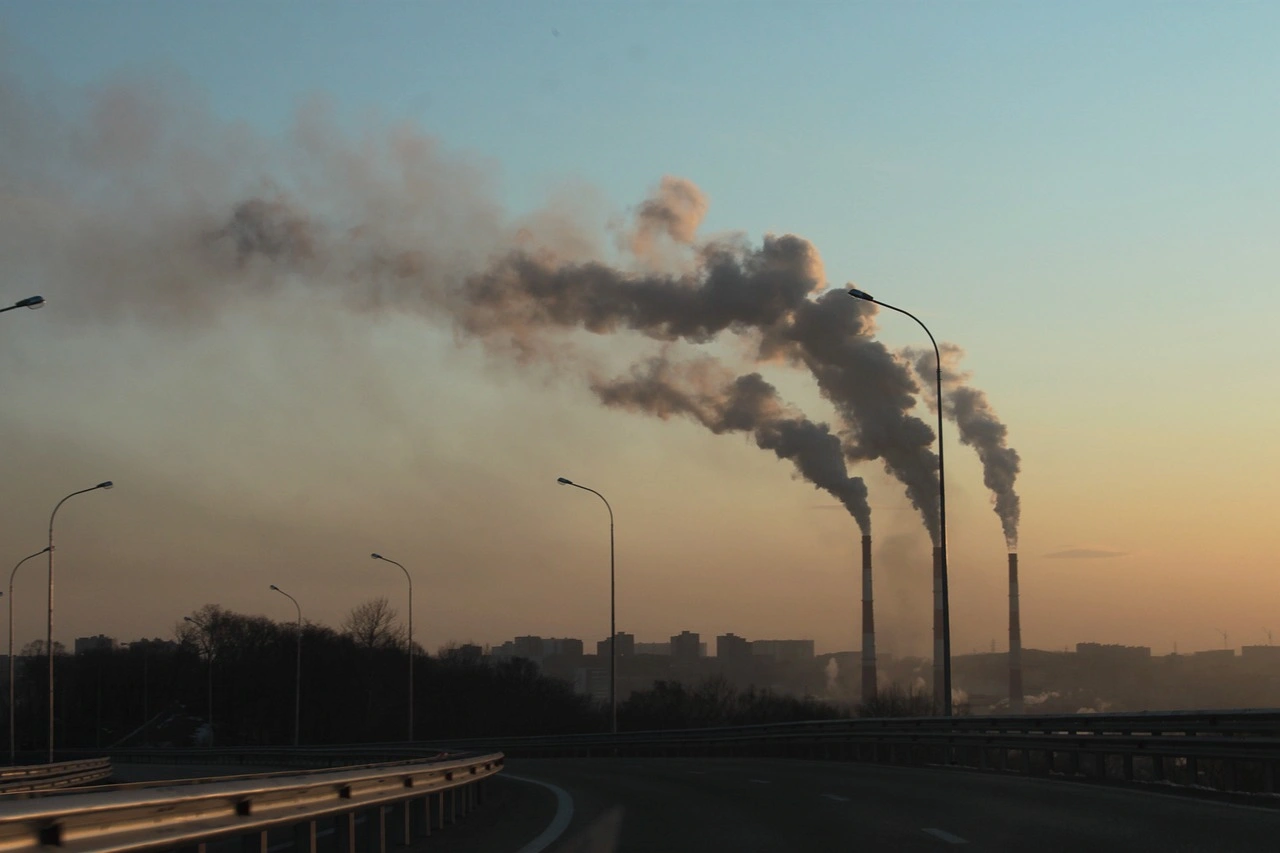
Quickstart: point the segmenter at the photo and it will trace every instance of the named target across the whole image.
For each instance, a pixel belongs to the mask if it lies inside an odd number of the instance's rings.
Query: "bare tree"
[[[341,629],[343,634],[352,638],[360,647],[372,649],[398,647],[403,633],[396,621],[397,613],[390,607],[386,597],[380,597],[363,603],[353,608],[342,624]]]

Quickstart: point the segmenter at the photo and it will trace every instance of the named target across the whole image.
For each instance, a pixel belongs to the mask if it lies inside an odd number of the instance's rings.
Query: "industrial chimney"
[[[935,546],[933,554],[934,640],[934,656],[933,660],[934,678],[933,692],[935,705],[940,709],[945,708],[950,697],[945,696],[944,653],[943,633],[942,580],[942,548]]]
[[[872,583],[871,535],[863,535],[861,540],[862,548],[862,648],[861,657],[862,687],[861,698],[864,703],[874,701],[877,696],[877,673]]]
[[[1018,558],[1016,553],[1010,552],[1008,556],[1009,586],[1009,692],[1011,713],[1019,714],[1024,712],[1022,673],[1018,573]]]

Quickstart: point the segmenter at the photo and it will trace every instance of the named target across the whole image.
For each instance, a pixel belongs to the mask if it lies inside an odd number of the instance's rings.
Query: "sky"
[[[0,316],[0,440],[4,447],[0,531],[11,565],[47,544],[49,512],[64,495],[111,478],[116,488],[74,497],[57,514],[56,636],[164,637],[206,602],[287,622],[295,611],[269,584],[295,595],[307,619],[336,627],[356,604],[381,595],[406,616],[405,576],[369,552],[400,560],[413,574],[415,637],[427,648],[531,634],[601,640],[609,629],[609,517],[595,496],[555,484],[563,475],[605,494],[616,518],[618,628],[650,642],[681,632],[815,640],[819,652],[859,646],[859,527],[839,503],[740,433],[716,434],[680,413],[665,419],[602,404],[594,385],[661,359],[713,358],[737,376],[760,371],[791,411],[841,431],[840,412],[805,369],[757,355],[750,332],[671,342],[643,330],[501,324],[478,331],[464,295],[514,250],[567,269],[594,262],[627,277],[667,274],[695,287],[703,248],[726,244],[752,256],[785,234],[809,241],[814,293],[850,283],[921,318],[939,341],[955,345],[1017,452],[1023,645],[1055,650],[1084,641],[1151,646],[1156,654],[1267,642],[1280,592],[1275,382],[1280,161],[1280,8],[1268,3],[436,3],[4,3],[0,15],[0,303],[42,293],[47,307]],[[1007,648],[1006,544],[979,457],[948,421],[944,436],[953,651]],[[930,537],[900,483],[875,458],[849,464],[867,486],[875,547],[877,624],[882,654],[930,653]],[[696,235],[663,231],[638,251],[644,209],[666,187],[694,187]],[[46,575],[42,556],[17,572],[13,599],[17,644],[44,636]],[[929,345],[910,318],[866,307],[867,334],[891,353]],[[274,231],[234,231],[256,209]],[[923,385],[910,414],[934,424]]]

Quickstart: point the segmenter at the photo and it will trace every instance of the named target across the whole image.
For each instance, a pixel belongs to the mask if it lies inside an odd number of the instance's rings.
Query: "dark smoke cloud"
[[[695,420],[714,433],[743,432],[750,434],[761,449],[773,451],[780,459],[792,461],[800,475],[841,502],[857,522],[862,533],[870,535],[870,509],[865,485],[861,478],[848,476],[840,440],[825,424],[815,424],[782,403],[774,387],[756,373],[735,377],[713,361],[705,359],[685,364],[674,364],[660,356],[635,369],[629,378],[592,381],[592,389],[604,404],[667,419],[681,414]]]
[[[961,442],[975,449],[983,466],[984,482],[992,493],[994,509],[1000,519],[1008,548],[1017,549],[1020,500],[1014,488],[1020,469],[1020,455],[1007,444],[1007,427],[1001,422],[991,406],[985,393],[968,385],[970,374],[956,367],[964,352],[956,345],[944,344],[940,347],[943,357],[944,415],[956,423]],[[931,351],[911,351],[916,371],[924,383],[936,382],[937,355]],[[936,400],[931,397],[931,404],[936,407]]]
[[[664,176],[655,192],[638,207],[629,244],[630,251],[638,258],[654,261],[658,242],[664,236],[676,244],[691,245],[708,208],[708,202],[701,189],[689,180],[673,176]]]
[[[550,256],[515,250],[467,281],[460,324],[469,334],[526,341],[538,333],[577,327],[602,335],[628,329],[659,340],[705,343],[725,331],[756,340],[759,360],[781,359],[809,369],[824,396],[835,405],[845,428],[846,454],[853,461],[881,459],[887,470],[903,483],[935,543],[939,533],[936,455],[929,448],[935,438],[930,427],[912,414],[918,389],[911,367],[872,337],[873,310],[835,290],[812,298],[824,285],[824,274],[815,248],[801,237],[768,235],[758,248],[722,242],[702,246],[697,269],[680,275],[630,274],[601,262],[565,264]]]
[[[555,358],[564,332],[578,328],[602,335],[627,330],[661,341],[704,343],[729,333],[751,344],[758,361],[781,361],[809,370],[840,417],[840,437],[847,461],[879,460],[903,485],[933,538],[938,539],[936,458],[931,428],[912,414],[919,392],[910,368],[873,338],[875,307],[829,291],[818,253],[808,241],[793,235],[767,236],[759,243],[697,238],[707,201],[694,183],[668,176],[635,211],[632,254],[668,244],[684,253],[681,272],[625,272],[625,263],[606,263],[570,217],[534,215],[509,224],[487,190],[485,171],[409,126],[373,127],[352,138],[318,106],[302,109],[284,140],[259,139],[241,127],[223,126],[198,108],[199,98],[154,84],[105,87],[80,111],[57,112],[0,78],[0,206],[0,251],[10,275],[79,289],[65,309],[93,323],[122,314],[156,322],[196,323],[279,291],[305,289],[335,296],[353,310],[410,312],[449,319],[460,334],[528,359]]]

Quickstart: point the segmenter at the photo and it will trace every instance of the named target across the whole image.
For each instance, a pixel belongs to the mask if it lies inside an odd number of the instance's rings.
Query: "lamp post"
[[[19,300],[13,304],[0,309],[0,313],[20,308],[39,309],[46,303],[44,297],[36,295]]]
[[[617,734],[616,660],[617,654],[615,560],[614,533],[614,518],[610,504],[599,491],[576,483],[564,477],[558,477],[557,482],[563,485],[571,486],[594,494],[603,501],[609,513],[610,525],[610,634],[609,638],[610,658],[610,705],[611,733]]]
[[[295,598],[274,584],[270,584],[270,589],[278,592],[291,600],[297,610],[297,644],[295,690],[294,747],[298,746],[300,742],[300,699],[301,677],[302,631],[302,615],[300,606]]]
[[[377,553],[372,553],[371,557],[376,560],[388,562],[401,568],[408,581],[409,594],[408,615],[408,655],[409,659],[408,680],[408,711],[409,715],[408,726],[408,739],[411,743],[414,738],[414,697],[413,676],[414,666],[413,627],[412,609],[413,605],[413,590],[412,579],[406,568],[396,561],[387,558]]]
[[[205,634],[203,642],[207,666],[207,715],[209,730],[209,747],[212,748],[214,744],[213,695],[213,672],[212,667],[214,651],[214,642],[212,634],[214,628],[212,624],[204,625],[189,616],[183,616],[184,621],[190,623]]]
[[[8,591],[8,678],[9,682],[8,697],[9,719],[9,753],[11,766],[16,763],[16,731],[15,724],[16,716],[14,662],[13,651],[14,639],[13,616],[13,588],[16,572],[23,563],[50,550],[47,545],[45,548],[20,560],[14,567],[10,575]]]
[[[878,305],[908,316],[924,329],[935,351],[939,476],[939,586],[942,614],[942,637],[943,689],[942,706],[944,716],[952,716],[952,689],[947,556],[943,423],[942,379],[941,358],[937,343],[927,326],[916,316],[905,310],[878,300],[869,294],[852,287],[848,292],[852,297]]]
[[[48,548],[48,607],[47,630],[48,682],[48,762],[53,763],[54,739],[54,657],[53,634],[54,599],[54,520],[59,509],[66,501],[75,496],[102,489],[109,489],[113,487],[113,481],[104,481],[92,487],[73,492],[61,499],[55,506],[50,516]]]

